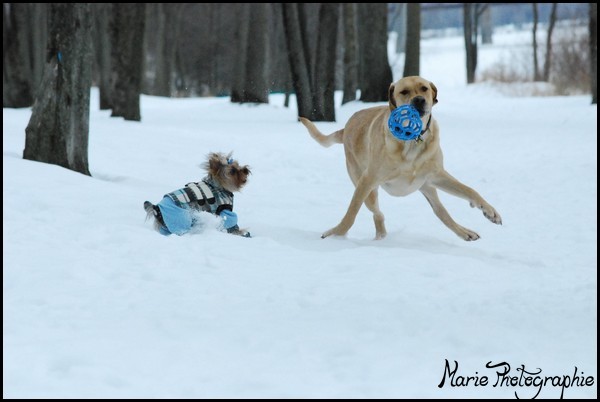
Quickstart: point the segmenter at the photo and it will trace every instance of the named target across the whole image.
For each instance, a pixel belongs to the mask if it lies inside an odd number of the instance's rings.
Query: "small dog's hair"
[[[231,192],[239,192],[243,186],[247,183],[247,177],[251,174],[250,167],[247,165],[242,166],[235,160],[231,159],[232,152],[226,155],[222,153],[213,152],[208,155],[208,160],[204,163],[203,167],[213,179],[219,183],[223,188]]]
[[[153,226],[154,230],[159,231],[160,228],[165,226],[164,222],[162,218],[162,215],[159,208],[148,201],[144,201],[144,208],[146,212],[146,217],[145,222],[149,219],[154,218],[153,222]]]

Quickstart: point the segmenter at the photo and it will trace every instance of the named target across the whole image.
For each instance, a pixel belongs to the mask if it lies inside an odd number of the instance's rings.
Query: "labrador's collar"
[[[415,142],[419,143],[422,142],[423,142],[422,136],[429,130],[432,118],[432,114],[430,114],[427,124],[424,130],[415,138]]]

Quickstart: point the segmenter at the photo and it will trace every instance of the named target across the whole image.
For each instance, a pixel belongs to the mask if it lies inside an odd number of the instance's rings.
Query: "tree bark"
[[[336,50],[340,3],[322,3],[319,18],[318,38],[315,69],[315,84],[313,95],[313,103],[315,110],[315,120],[320,121],[335,121],[335,108],[334,103],[335,81]]]
[[[549,82],[551,65],[552,47],[552,34],[556,23],[557,17],[557,3],[552,3],[551,13],[549,18],[549,22],[547,34],[546,47],[546,52],[544,65],[543,78],[544,82]]]
[[[47,60],[41,87],[32,110],[32,115],[26,129],[26,140],[23,158],[31,160],[58,165],[90,176],[88,165],[89,106],[91,80],[91,16],[89,3],[50,3],[49,32],[47,51]]]
[[[30,19],[31,29],[29,43],[30,41],[30,54],[32,74],[32,82],[33,94],[35,97],[37,88],[40,86],[42,80],[45,65],[46,45],[48,38],[47,22],[48,18],[48,4],[40,3],[28,3],[31,7],[31,15]]]
[[[364,102],[380,102],[388,100],[388,90],[393,78],[387,55],[387,3],[361,3],[358,5],[359,13],[359,27],[361,62],[360,84],[361,94],[360,100]]]
[[[174,84],[176,96],[189,96],[193,90],[188,86],[188,82],[192,81],[191,74],[189,74],[187,66],[183,59],[192,59],[183,49],[184,36],[182,27],[185,13],[192,7],[189,3],[182,3],[184,4],[179,4],[173,17],[173,25],[174,23],[173,34],[174,62],[173,61],[174,77]]]
[[[269,87],[270,56],[269,51],[270,44],[269,31],[269,23],[271,16],[271,3],[259,3],[249,4],[242,4],[243,14],[249,16],[246,18],[242,17],[240,21],[240,29],[238,45],[240,59],[238,63],[238,71],[234,79],[231,98],[232,102],[268,103]]]
[[[589,14],[590,12],[589,21],[590,45],[590,72],[591,82],[592,104],[597,104],[597,3],[590,3]]]
[[[342,104],[356,100],[356,92],[358,88],[358,49],[357,26],[356,16],[357,12],[355,3],[343,3],[344,47],[344,83]]]
[[[111,94],[112,112],[111,117],[124,117],[125,120],[140,121],[140,100],[143,65],[143,45],[145,14],[145,3],[112,3],[113,17],[111,28],[111,53],[112,73]]]
[[[33,76],[30,61],[29,42],[28,33],[30,20],[29,17],[29,10],[30,4],[26,3],[3,3],[3,107],[17,108],[28,107],[32,105],[34,101]]]
[[[319,16],[321,3],[298,3],[298,12],[300,24],[302,42],[311,88],[314,92],[316,81],[315,83],[316,56],[319,31]]]
[[[288,94],[292,92],[292,88],[289,62],[286,50],[286,44],[285,33],[283,24],[282,3],[271,3],[271,17],[272,21],[270,25],[270,62],[271,67],[270,88],[271,93],[276,92]]]
[[[245,102],[262,103],[268,103],[269,87],[270,58],[269,47],[270,42],[269,33],[269,28],[271,16],[271,7],[270,3],[253,3],[251,7],[250,14],[249,38],[253,38],[249,41],[246,74],[247,79],[245,95]]]
[[[155,27],[149,26],[146,32],[148,34],[155,33],[155,45],[153,50],[155,77],[151,91],[151,95],[170,97],[172,90],[172,76],[176,46],[173,40],[172,30],[175,22],[173,17],[177,11],[175,8],[179,6],[175,4],[157,3],[151,3],[146,6],[152,14],[153,20],[157,22]]]
[[[111,72],[111,42],[109,34],[110,21],[112,16],[111,7],[111,3],[95,3],[91,5],[93,12],[92,39],[94,51],[94,66],[95,70],[94,79],[99,89],[99,106],[100,110],[107,110],[112,108],[111,101],[111,82],[110,78]]]
[[[301,25],[297,3],[282,3],[288,57],[291,70],[292,80],[297,102],[298,110],[298,115],[313,120],[314,116],[314,110],[312,100],[311,80],[309,74],[308,64],[303,45]]]
[[[463,21],[466,56],[467,78],[467,84],[474,83],[478,57],[477,38],[478,40],[478,23],[479,19],[489,6],[489,3],[463,3]]]
[[[246,67],[248,48],[248,41],[250,18],[249,20],[251,3],[241,3],[236,5],[237,6],[238,22],[235,40],[237,49],[231,88],[231,95],[230,100],[234,103],[243,103],[245,98],[244,95],[246,75]]]
[[[532,33],[533,59],[534,81],[541,81],[541,78],[539,70],[538,54],[537,37],[537,26],[539,21],[537,3],[532,3],[533,11],[533,24]]]
[[[420,52],[421,10],[420,3],[408,3],[407,8],[407,26],[405,51],[405,60],[403,77],[420,75]]]

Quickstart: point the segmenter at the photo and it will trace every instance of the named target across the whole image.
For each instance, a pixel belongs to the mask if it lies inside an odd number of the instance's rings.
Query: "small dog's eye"
[[[238,172],[237,168],[233,167],[232,166],[230,170],[231,174],[237,174],[237,170]]]
[[[402,95],[406,95],[410,92],[408,90],[404,90],[399,93]]]

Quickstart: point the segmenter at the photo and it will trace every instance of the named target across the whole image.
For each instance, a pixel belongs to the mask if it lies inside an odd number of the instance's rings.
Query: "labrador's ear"
[[[395,87],[393,83],[392,83],[389,88],[388,93],[389,106],[392,111],[397,108],[397,104],[395,99],[394,97],[394,93]]]
[[[433,92],[433,103],[434,105],[438,103],[437,95],[438,93],[437,87],[431,82],[430,81],[430,86]]]

